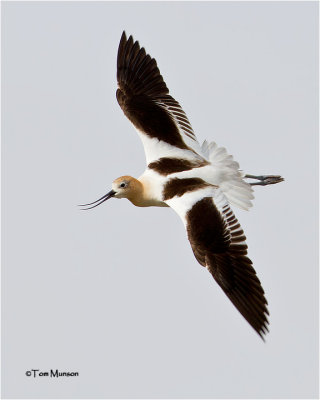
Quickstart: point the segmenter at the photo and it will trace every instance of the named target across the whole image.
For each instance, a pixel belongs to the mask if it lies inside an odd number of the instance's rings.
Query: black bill
[[[91,209],[95,207],[96,207],[112,197],[116,194],[116,192],[112,190],[97,200],[91,203],[80,205],[78,206],[83,207],[84,207],[92,205],[91,207],[84,208],[81,210],[86,210]]]

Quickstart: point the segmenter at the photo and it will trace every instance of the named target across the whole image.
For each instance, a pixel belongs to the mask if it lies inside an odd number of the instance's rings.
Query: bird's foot
[[[264,186],[272,184],[280,183],[281,182],[285,179],[278,175],[265,175],[259,176],[249,175],[245,175],[245,178],[254,179],[258,180],[260,182],[256,182],[250,183],[251,186],[256,185],[260,185]]]

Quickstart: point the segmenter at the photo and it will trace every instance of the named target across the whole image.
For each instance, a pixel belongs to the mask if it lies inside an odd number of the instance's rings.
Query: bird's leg
[[[258,176],[246,174],[244,177],[245,178],[258,180],[260,182],[256,182],[250,183],[251,186],[256,185],[262,185],[262,186],[279,183],[283,181],[285,179],[278,175],[266,175]]]

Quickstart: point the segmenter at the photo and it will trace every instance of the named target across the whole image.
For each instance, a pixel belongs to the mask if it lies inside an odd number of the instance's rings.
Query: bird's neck
[[[149,186],[147,182],[143,181],[142,183],[140,180],[135,179],[134,182],[134,186],[132,191],[128,197],[128,200],[132,202],[135,206],[142,207],[156,206],[159,207],[168,206],[160,200],[156,199],[151,195],[151,191]]]

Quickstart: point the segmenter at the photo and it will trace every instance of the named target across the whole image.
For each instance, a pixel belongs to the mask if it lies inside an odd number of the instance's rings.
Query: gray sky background
[[[317,153],[317,47],[317,6],[316,2],[182,3],[23,3],[2,3],[3,131],[2,146],[3,188],[3,396],[9,398],[302,398],[316,398],[318,390]],[[200,142],[209,138],[228,149],[246,172],[254,174],[282,174],[286,180],[284,184],[256,189],[254,207],[249,213],[233,208],[246,233],[250,257],[266,292],[270,313],[270,333],[263,342],[236,310],[205,269],[195,261],[180,218],[171,209],[137,208],[127,201],[111,200],[90,212],[78,211],[77,204],[91,202],[109,191],[112,180],[124,173],[139,177],[145,166],[143,148],[138,137],[116,102],[116,55],[122,29],[139,41],[156,60],[171,92],[185,110]],[[28,378],[24,373],[32,368],[45,371],[57,368],[61,371],[79,371],[79,378]]]

